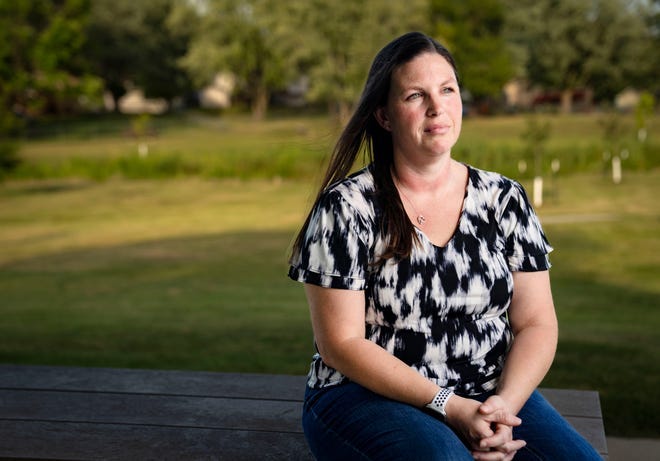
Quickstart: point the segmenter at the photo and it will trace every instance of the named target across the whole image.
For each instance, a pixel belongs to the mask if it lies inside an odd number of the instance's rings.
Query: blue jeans
[[[382,397],[355,383],[351,382],[319,390],[307,388],[305,398],[302,421],[306,438],[312,452],[318,460],[382,460],[469,461],[473,460],[469,450],[451,428],[434,416],[409,405]],[[518,414],[523,421],[521,426],[514,428],[514,438],[525,440],[528,444],[516,454],[515,461],[602,460],[596,452],[536,390]],[[486,394],[477,399],[483,401],[490,395]]]

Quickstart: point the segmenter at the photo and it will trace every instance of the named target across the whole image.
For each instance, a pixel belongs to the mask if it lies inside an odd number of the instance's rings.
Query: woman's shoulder
[[[480,169],[469,165],[467,165],[469,172],[469,180],[471,189],[473,194],[479,197],[478,201],[484,201],[495,207],[505,206],[513,196],[526,195],[523,186],[517,181],[497,172]]]
[[[340,200],[354,207],[359,209],[372,206],[375,187],[372,169],[368,166],[357,171],[345,178],[331,185],[323,192],[322,197],[324,201],[331,201]]]
[[[468,168],[470,180],[473,186],[482,189],[493,189],[508,190],[512,188],[520,187],[519,182],[500,173],[481,169],[470,165],[466,165]]]
[[[326,189],[327,192],[331,192],[335,191],[343,194],[344,193],[367,192],[374,189],[374,179],[371,166],[367,166],[332,184]]]

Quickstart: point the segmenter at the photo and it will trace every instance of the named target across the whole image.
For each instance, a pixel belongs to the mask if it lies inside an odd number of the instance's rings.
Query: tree
[[[303,4],[294,1],[282,3],[275,0],[209,0],[205,2],[198,2],[196,14],[199,26],[192,37],[189,49],[180,62],[188,71],[198,85],[209,83],[217,73],[224,71],[232,74],[237,80],[239,94],[248,99],[254,119],[262,119],[267,112],[270,96],[273,90],[283,88],[295,75],[297,67],[294,61],[298,48],[304,45],[290,21],[297,8]],[[181,17],[187,16],[179,13]]]
[[[282,89],[296,77],[305,76],[309,78],[310,86],[307,96],[311,101],[326,102],[341,119],[345,120],[357,98],[368,71],[369,64],[379,48],[396,36],[406,31],[428,29],[428,0],[411,0],[405,3],[370,0],[359,2],[344,0],[291,0],[287,2],[272,0],[208,0],[191,3],[188,8],[197,8],[197,20],[201,24],[182,63],[200,85],[209,82],[218,71],[231,72],[238,80],[240,93],[250,101],[253,115],[257,118],[262,117],[265,112],[270,94],[275,90]]]
[[[353,106],[357,100],[369,69],[370,62],[381,47],[397,36],[412,30],[428,31],[428,4],[426,0],[410,0],[406,2],[385,2],[377,0],[366,0],[362,2],[356,2],[349,0],[310,0],[305,14],[301,16],[302,22],[299,27],[308,38],[308,71],[310,78],[310,91],[308,96],[314,101],[326,101],[341,121],[346,121]]]
[[[628,86],[641,88],[652,82],[657,82],[657,74],[653,70],[653,64],[657,63],[658,50],[650,46],[653,42],[642,11],[637,9],[634,4],[629,5],[618,0],[603,0],[598,7],[598,12],[595,22],[598,35],[597,39],[600,44],[595,54],[594,63],[591,73],[590,85],[594,88],[596,98],[611,100],[619,92]],[[619,32],[613,34],[612,27]],[[625,12],[620,12],[623,7]]]
[[[594,0],[590,2],[578,0],[504,0],[512,14],[508,16],[507,36],[517,49],[516,55],[523,60],[522,67],[530,81],[545,88],[562,91],[561,104],[563,113],[571,111],[573,94],[576,89],[591,87],[598,97],[608,97],[624,88],[629,83],[640,80],[640,75],[648,75],[650,68],[644,65],[655,53],[651,47],[649,30],[635,5],[623,0]]]
[[[85,31],[88,37],[85,53],[95,72],[103,78],[106,90],[111,93],[117,110],[119,100],[132,85],[143,89],[147,97],[161,97],[170,102],[174,97],[179,96],[191,86],[187,75],[178,65],[178,60],[186,51],[188,39],[187,34],[174,30],[168,26],[168,21],[177,3],[175,0],[153,0],[142,2],[131,0],[95,0],[92,4],[89,23]]]
[[[649,75],[652,80],[646,84],[646,88],[653,94],[660,95],[660,82],[657,76],[660,75],[660,54],[658,51],[660,48],[660,0],[648,0],[645,10],[645,16],[646,22],[651,38],[649,45],[652,51],[649,57],[650,70]]]
[[[431,0],[431,16],[434,26],[435,35],[453,54],[459,68],[461,84],[478,101],[486,98],[500,95],[504,84],[512,77],[513,73],[510,55],[503,36],[505,19],[504,7],[499,0],[467,0],[460,2],[449,0]]]
[[[82,96],[94,98],[100,94],[100,82],[88,72],[86,64],[80,53],[85,41],[84,28],[89,4],[84,0],[42,0],[38,1],[20,0],[0,0],[0,90],[0,123],[6,132],[15,132],[18,128],[15,114],[22,118],[35,117],[47,112],[61,113],[73,110],[78,106]]]

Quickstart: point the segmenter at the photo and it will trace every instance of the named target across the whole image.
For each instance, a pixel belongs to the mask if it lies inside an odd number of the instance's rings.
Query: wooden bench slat
[[[35,366],[0,365],[0,388],[10,389],[77,390],[89,392],[119,392],[149,394],[170,394],[181,395],[289,400],[302,401],[306,377],[301,376],[240,373],[203,372],[101,368]]]
[[[596,451],[602,455],[606,455],[608,451],[606,438],[603,429],[603,423],[601,419],[595,418],[586,418],[567,416],[566,419],[579,433],[589,441]]]
[[[93,423],[115,423],[228,429],[243,430],[270,430],[282,432],[302,432],[300,423],[301,411],[301,403],[287,401],[231,399],[223,398],[162,396],[122,394],[38,391],[0,390],[0,417],[4,419],[29,419],[43,421],[59,421]]]
[[[145,460],[179,460],[183,459],[239,461],[243,460],[288,461],[307,461],[313,459],[302,434],[246,431],[230,431],[207,429],[166,428],[162,427],[103,424],[61,423],[13,421],[0,421],[0,432],[2,439],[0,446],[0,459],[29,457],[33,459],[88,460],[104,460],[108,461],[134,459]]]
[[[547,400],[564,416],[582,416],[587,417],[602,418],[602,414],[598,392],[594,391],[576,390],[561,389],[541,388],[540,391]]]

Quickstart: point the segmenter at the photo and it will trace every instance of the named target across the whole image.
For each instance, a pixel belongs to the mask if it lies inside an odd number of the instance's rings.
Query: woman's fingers
[[[521,419],[516,416],[507,408],[506,404],[502,398],[494,394],[478,407],[478,413],[485,417],[488,421],[503,424],[510,426],[517,426],[521,424]]]
[[[493,435],[486,437],[482,438],[479,443],[479,447],[483,449],[487,449],[496,448],[502,446],[507,443],[513,440],[513,436],[512,429],[510,426],[503,424],[497,424],[494,431]]]
[[[513,440],[489,451],[482,451],[476,450],[472,452],[473,458],[479,461],[509,461],[513,459],[517,451],[523,448],[527,444],[521,440]]]

